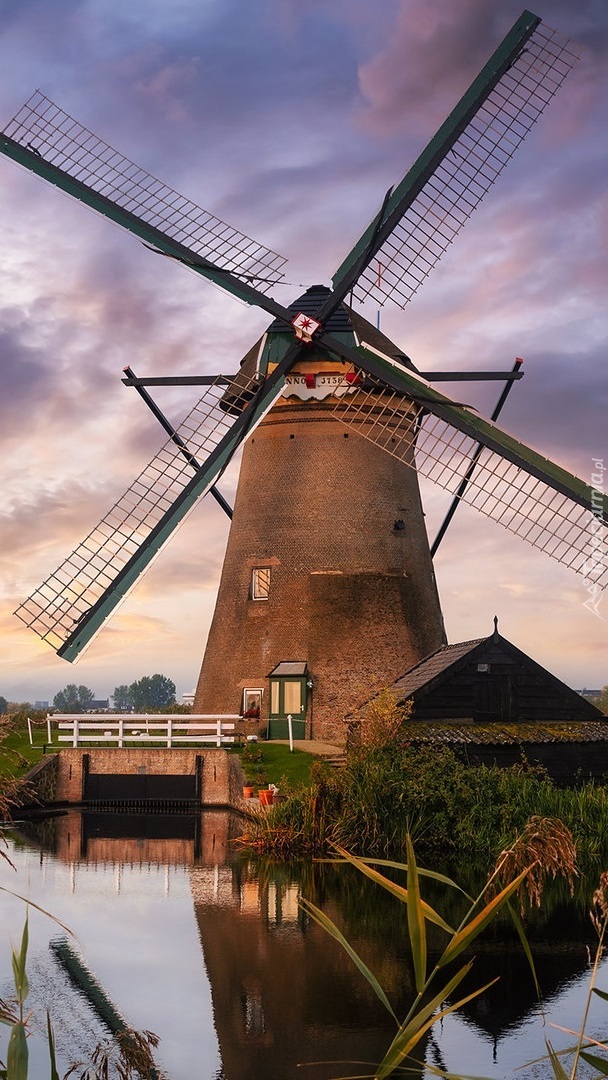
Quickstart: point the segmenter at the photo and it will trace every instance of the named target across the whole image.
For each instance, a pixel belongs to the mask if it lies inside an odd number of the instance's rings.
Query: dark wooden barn
[[[505,767],[524,761],[543,766],[556,781],[568,783],[587,777],[604,778],[608,773],[608,718],[598,709],[499,634],[496,618],[494,632],[488,637],[441,647],[394,682],[390,688],[398,704],[413,702],[412,717],[406,722],[409,745],[445,745],[471,764],[496,764]],[[361,744],[366,713],[363,707],[359,719],[349,719],[349,746]]]
[[[441,647],[398,679],[391,688],[399,703],[412,698],[414,705],[412,719],[420,721],[516,722],[594,720],[602,719],[603,714],[598,709],[499,634],[496,619],[494,632],[486,638]]]

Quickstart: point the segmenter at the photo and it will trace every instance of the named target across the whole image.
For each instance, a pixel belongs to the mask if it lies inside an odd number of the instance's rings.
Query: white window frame
[[[244,716],[252,708],[258,708],[259,712],[259,719],[262,715],[262,704],[264,691],[263,688],[253,687],[245,687],[242,693],[242,715]]]

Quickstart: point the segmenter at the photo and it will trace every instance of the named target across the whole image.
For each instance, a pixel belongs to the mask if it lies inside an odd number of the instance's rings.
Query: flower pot
[[[249,799],[253,797],[254,788],[253,785],[243,785],[243,798]]]
[[[269,806],[273,804],[273,792],[270,790],[260,790],[258,793],[259,800],[261,805]]]

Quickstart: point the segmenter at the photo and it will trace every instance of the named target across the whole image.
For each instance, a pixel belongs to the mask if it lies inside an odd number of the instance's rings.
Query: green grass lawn
[[[38,745],[30,746],[27,726],[24,730],[19,729],[11,732],[4,738],[0,740],[0,777],[19,777],[28,771],[30,767],[40,761],[43,755],[43,743],[46,738],[46,730],[43,739],[42,732],[38,732],[40,739]]]
[[[273,783],[281,790],[303,786],[309,783],[311,765],[316,760],[314,755],[301,750],[295,749],[291,752],[288,745],[265,742],[255,743],[255,749],[262,755],[260,764],[263,777],[267,783]],[[256,776],[256,768],[247,759],[247,749],[241,752],[242,766],[246,779],[251,779],[255,787],[257,783]]]

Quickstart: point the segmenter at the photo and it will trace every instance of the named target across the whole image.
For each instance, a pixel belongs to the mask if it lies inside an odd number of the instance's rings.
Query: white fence
[[[77,747],[91,743],[112,744],[121,748],[149,743],[160,744],[169,748],[181,744],[211,744],[220,747],[224,744],[233,744],[237,738],[235,733],[236,723],[243,718],[239,715],[193,715],[185,716],[178,714],[104,714],[95,718],[78,716],[71,714],[55,714],[47,716],[47,735],[49,744],[55,741]],[[53,724],[59,733],[53,741]],[[30,742],[32,742],[32,730],[30,724]]]

